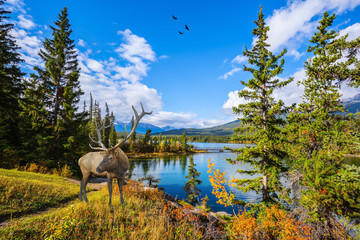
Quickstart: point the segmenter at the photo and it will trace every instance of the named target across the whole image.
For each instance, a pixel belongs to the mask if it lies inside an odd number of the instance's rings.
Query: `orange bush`
[[[291,240],[303,240],[310,239],[311,233],[311,228],[307,226],[303,223],[295,220],[289,213],[284,210],[280,209],[277,205],[273,205],[272,207],[266,208],[260,212],[256,220],[254,213],[242,211],[236,216],[233,222],[232,231],[232,239],[268,239]]]
[[[247,213],[245,209],[244,211],[240,211],[240,212],[235,218],[233,223],[232,232],[232,239],[256,239],[257,233],[259,232],[258,225],[256,219],[251,213]]]

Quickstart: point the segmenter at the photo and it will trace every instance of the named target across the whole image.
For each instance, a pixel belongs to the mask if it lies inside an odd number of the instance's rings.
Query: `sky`
[[[146,111],[153,111],[152,115],[143,117],[142,122],[162,127],[169,126],[177,128],[191,127],[200,128],[215,126],[234,120],[239,116],[233,114],[232,108],[245,100],[238,98],[237,92],[245,87],[239,81],[246,81],[251,78],[250,74],[242,70],[247,61],[242,53],[246,48],[251,49],[253,42],[252,29],[256,27],[253,21],[257,20],[260,5],[262,5],[266,23],[270,28],[268,41],[271,51],[276,54],[286,48],[284,71],[279,77],[285,79],[294,76],[294,81],[284,88],[274,92],[274,96],[288,104],[301,102],[302,88],[296,83],[305,77],[304,63],[311,55],[305,51],[325,10],[338,15],[332,27],[342,35],[347,34],[349,40],[360,36],[360,0],[274,0],[270,1],[260,0],[249,1],[241,0],[180,0],[163,1],[135,0],[131,1],[115,0],[96,1],[92,0],[7,0],[4,8],[11,11],[10,20],[14,25],[12,33],[21,49],[19,51],[25,61],[21,67],[29,76],[34,66],[44,66],[38,54],[44,40],[51,37],[51,29],[61,10],[66,6],[69,13],[68,17],[73,31],[71,37],[75,41],[81,73],[80,78],[81,88],[85,93],[81,100],[89,102],[90,92],[103,109],[106,101],[118,122],[128,122],[133,114],[131,104],[140,111],[140,100]],[[340,89],[344,99],[350,98],[359,93],[360,89],[344,86]],[[185,30],[185,23],[189,29]]]

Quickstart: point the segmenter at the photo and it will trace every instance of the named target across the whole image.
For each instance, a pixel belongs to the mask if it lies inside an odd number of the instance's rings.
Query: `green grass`
[[[187,213],[182,209],[177,209],[173,207],[164,200],[162,192],[155,190],[143,190],[139,183],[131,181],[124,188],[124,193],[125,203],[121,204],[119,198],[119,192],[117,186],[114,190],[113,195],[113,212],[108,205],[108,194],[106,186],[100,191],[89,194],[89,203],[87,204],[78,200],[74,200],[71,205],[39,216],[35,216],[20,220],[14,220],[5,227],[0,228],[0,239],[203,239],[215,237],[211,235],[213,232],[223,234],[220,226],[204,222],[194,215]]]
[[[79,195],[79,186],[69,182],[58,176],[11,170],[0,169],[0,219],[5,220],[12,216],[17,216],[61,203],[74,198]]]

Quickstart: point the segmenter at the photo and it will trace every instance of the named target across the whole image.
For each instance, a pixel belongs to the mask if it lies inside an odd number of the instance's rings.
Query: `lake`
[[[231,176],[238,177],[241,175],[235,171],[239,168],[246,170],[251,170],[252,168],[248,164],[240,165],[232,165],[225,160],[227,158],[235,158],[236,154],[226,151],[222,152],[197,153],[190,155],[183,155],[162,157],[142,159],[130,160],[131,168],[134,168],[132,174],[133,174],[132,178],[137,179],[146,176],[152,176],[160,179],[159,187],[163,188],[166,193],[170,194],[179,199],[186,199],[186,194],[183,188],[185,185],[190,156],[192,156],[196,165],[195,168],[201,173],[200,177],[203,183],[197,187],[201,190],[201,198],[205,197],[206,194],[209,198],[209,205],[213,211],[225,211],[232,214],[234,210],[230,207],[226,208],[222,205],[216,203],[217,199],[212,193],[212,187],[209,180],[208,165],[208,159],[210,159],[212,163],[215,163],[215,169],[219,169],[221,172],[226,171],[226,179],[230,180]],[[222,146],[233,148],[241,148],[246,145],[240,144],[205,143],[189,143],[194,145],[197,148],[222,148]],[[248,202],[257,200],[260,196],[254,192],[250,192],[245,195],[233,187],[229,187],[228,190],[233,191],[237,198]],[[144,182],[145,186],[148,183]]]

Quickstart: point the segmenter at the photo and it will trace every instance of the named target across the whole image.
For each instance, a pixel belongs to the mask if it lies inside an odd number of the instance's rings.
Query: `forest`
[[[238,96],[248,101],[233,108],[234,113],[238,115],[241,123],[229,141],[237,143],[252,143],[252,145],[236,150],[236,159],[225,159],[235,167],[241,164],[249,164],[254,170],[237,170],[241,174],[245,174],[250,178],[240,179],[218,170],[209,159],[209,173],[214,195],[218,198],[218,202],[226,206],[243,206],[240,212],[216,225],[204,225],[196,215],[187,214],[164,203],[157,189],[153,194],[141,192],[138,183],[130,181],[124,193],[128,198],[132,216],[119,215],[117,221],[113,221],[108,208],[96,212],[101,206],[95,203],[89,211],[84,205],[71,206],[75,216],[66,215],[66,221],[73,218],[80,224],[68,224],[69,231],[57,224],[57,216],[50,216],[52,227],[44,220],[40,223],[48,229],[59,229],[52,236],[71,238],[79,237],[81,228],[96,232],[98,227],[103,228],[98,238],[131,238],[133,229],[138,238],[152,237],[161,239],[154,230],[142,235],[143,231],[150,231],[146,226],[144,215],[134,213],[142,209],[136,207],[139,201],[152,219],[151,225],[159,228],[164,235],[170,232],[174,239],[349,239],[360,237],[360,167],[344,164],[344,155],[360,155],[360,113],[346,114],[339,91],[343,83],[358,89],[360,82],[360,63],[359,57],[360,38],[349,40],[331,28],[336,15],[325,11],[314,35],[311,39],[307,51],[313,55],[304,64],[307,76],[297,83],[305,88],[301,103],[288,106],[281,100],[276,100],[273,95],[274,90],[282,88],[294,80],[278,77],[284,71],[286,48],[275,56],[270,50],[267,41],[269,28],[265,23],[265,18],[261,7],[252,32],[255,42],[251,49],[246,48],[243,54],[249,60],[242,69],[253,76],[246,81],[240,81],[243,87]],[[28,78],[21,68],[22,61],[15,40],[10,33],[13,25],[6,21],[10,12],[3,8],[4,1],[0,1],[0,70],[0,168],[10,168],[28,169],[31,164],[35,168],[51,169],[56,172],[66,172],[79,177],[78,158],[91,150],[88,137],[96,138],[96,123],[110,126],[102,131],[102,139],[107,148],[115,145],[121,136],[114,129],[115,117],[105,102],[105,114],[101,113],[100,103],[91,97],[88,104],[79,102],[83,93],[79,82],[80,70],[67,8],[63,8],[54,24],[51,37],[45,39],[39,54],[45,65],[35,67]],[[133,137],[124,148],[124,152],[190,152],[189,141],[218,141],[211,137],[183,135],[179,138],[152,137],[149,130],[142,138]],[[258,202],[244,202],[237,199],[228,187],[234,187],[245,193],[252,191],[262,195]],[[189,169],[191,182],[186,187],[192,194],[189,202],[193,203],[199,182],[197,178],[196,165],[192,162]],[[91,219],[110,219],[113,223],[87,225],[80,221],[85,216]],[[3,178],[7,181],[17,173],[7,172]],[[99,201],[105,197],[102,191],[95,196]],[[133,195],[131,185],[136,190]],[[153,220],[159,216],[163,217],[159,220]],[[222,136],[221,141],[228,139]]]

